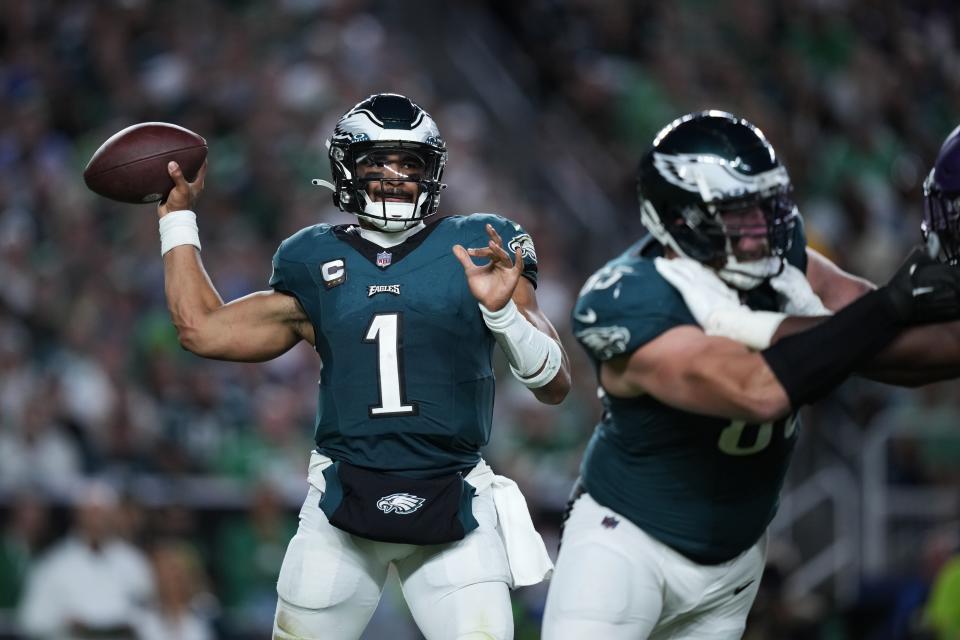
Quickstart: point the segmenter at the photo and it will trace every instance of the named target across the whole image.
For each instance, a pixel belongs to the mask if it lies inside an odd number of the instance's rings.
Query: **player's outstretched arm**
[[[907,386],[915,386],[960,376],[960,322],[952,321],[907,328],[886,348],[865,364],[858,373],[873,380]],[[826,257],[808,248],[808,278],[813,289],[821,297],[828,308],[838,310],[876,288],[872,283],[842,270]]]
[[[203,266],[197,245],[186,243],[164,249],[165,292],[168,306],[182,346],[195,354],[210,358],[248,362],[268,360],[288,350],[302,338],[313,339],[312,329],[303,311],[293,297],[271,291],[257,292],[225,304],[213,285]],[[176,163],[171,162],[168,169],[176,186],[157,210],[161,220],[172,214],[179,216],[190,209],[202,190],[206,167],[201,168],[195,181],[188,184]]]
[[[726,338],[705,335],[700,327],[682,326],[673,328],[637,348],[629,358],[604,362],[601,369],[601,383],[613,395],[635,396],[647,391],[667,403],[686,410],[731,418],[764,422],[781,417],[787,412],[822,397],[893,341],[906,325],[927,313],[940,313],[939,305],[917,300],[916,289],[904,288],[904,282],[895,278],[889,285],[868,293],[812,328],[784,338],[759,352],[751,352],[744,345]],[[960,313],[955,306],[950,313]]]
[[[760,354],[731,339],[706,335],[698,326],[686,325],[670,329],[632,353],[614,358],[602,363],[599,379],[606,392],[618,397],[634,397],[648,393],[668,405],[691,412],[759,423],[775,420],[788,414],[791,409],[788,395]]]
[[[478,301],[486,323],[506,355],[515,376],[530,389],[539,401],[549,404],[558,404],[566,397],[571,385],[569,362],[554,327],[538,307],[533,285],[521,276],[523,265],[522,251],[518,246],[512,260],[503,248],[502,238],[490,224],[485,227],[489,238],[487,247],[465,249],[460,245],[454,246],[453,251],[463,267],[471,292]],[[472,257],[485,258],[488,262],[482,265],[473,264]]]
[[[808,267],[806,277],[795,269],[778,282],[779,276],[770,282],[787,301],[786,310],[802,311],[802,316],[752,311],[735,300],[728,300],[715,292],[716,287],[729,294],[728,288],[706,286],[710,279],[719,280],[693,261],[657,261],[657,269],[683,296],[690,310],[708,335],[727,337],[755,349],[762,349],[820,325],[828,318],[830,312],[844,309],[877,290],[872,283],[847,273],[815,251],[808,249]],[[960,270],[935,262],[922,252],[914,252],[885,289],[887,300],[901,324],[890,342],[878,346],[860,364],[856,373],[883,382],[913,386],[960,375],[960,323],[954,321],[960,314]]]

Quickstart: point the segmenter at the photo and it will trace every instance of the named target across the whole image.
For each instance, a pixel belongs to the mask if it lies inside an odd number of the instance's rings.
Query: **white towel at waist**
[[[553,564],[547,552],[542,538],[534,527],[525,499],[516,483],[507,477],[496,475],[485,461],[481,460],[464,479],[476,488],[478,494],[488,490],[492,491],[499,522],[498,530],[504,545],[512,577],[511,588],[533,585],[549,578],[553,571]],[[327,457],[313,450],[311,457],[308,475],[308,482],[321,491],[325,491],[325,482],[321,472],[333,462]]]

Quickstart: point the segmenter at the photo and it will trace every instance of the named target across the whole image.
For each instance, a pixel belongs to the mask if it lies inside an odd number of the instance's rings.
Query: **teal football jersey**
[[[799,430],[794,417],[773,423],[755,424],[692,413],[671,407],[648,395],[625,399],[604,393],[602,418],[589,442],[581,469],[581,483],[597,502],[624,515],[649,534],[699,563],[712,564],[729,560],[755,543],[776,513],[780,491]],[[575,335],[597,367],[605,360],[633,352],[675,326],[697,324],[680,295],[656,270],[653,260],[663,249],[648,237],[595,273],[584,286],[572,314]],[[746,302],[751,308],[771,310],[777,306],[776,294],[767,284],[750,293]],[[806,269],[805,239],[800,227],[788,260],[800,269]]]
[[[317,450],[335,460],[412,477],[427,477],[470,468],[479,461],[479,450],[490,437],[494,389],[492,362],[493,339],[468,288],[463,268],[452,252],[452,246],[485,247],[489,241],[484,227],[488,222],[499,232],[508,251],[520,246],[524,257],[524,275],[536,285],[537,263],[532,241],[519,225],[493,214],[442,217],[399,245],[385,249],[360,237],[358,226],[321,224],[306,228],[284,241],[274,257],[270,287],[296,297],[312,323],[322,364],[315,435]]]

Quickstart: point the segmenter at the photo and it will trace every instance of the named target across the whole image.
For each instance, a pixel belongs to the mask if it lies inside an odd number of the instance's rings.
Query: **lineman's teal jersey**
[[[630,519],[647,533],[699,563],[712,564],[731,559],[755,543],[776,513],[781,487],[797,436],[797,422],[793,419],[759,425],[691,413],[668,406],[647,394],[632,399],[603,395],[604,412],[584,455],[580,482],[596,501]],[[678,292],[655,269],[653,258],[662,254],[662,247],[647,237],[597,272],[585,283],[573,312],[574,333],[598,368],[603,361],[633,352],[671,328],[696,323]],[[747,302],[752,308],[772,310],[777,301],[773,292],[766,284],[750,295]],[[787,259],[800,269],[806,268],[805,240],[800,229]]]
[[[480,460],[479,450],[489,439],[494,398],[493,339],[468,288],[463,268],[452,252],[452,246],[485,247],[489,239],[484,227],[489,222],[499,233],[509,254],[519,245],[524,255],[524,275],[536,285],[537,277],[536,255],[529,235],[518,225],[497,215],[477,214],[439,219],[399,245],[385,249],[360,237],[358,226],[321,224],[303,229],[283,242],[274,257],[270,287],[296,297],[314,328],[317,350],[322,360],[315,438],[318,451],[338,461],[413,477],[425,477],[469,469]]]

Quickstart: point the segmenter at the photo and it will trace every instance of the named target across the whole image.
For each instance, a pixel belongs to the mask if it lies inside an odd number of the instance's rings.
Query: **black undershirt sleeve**
[[[889,293],[881,289],[867,294],[842,309],[827,320],[805,331],[784,338],[760,353],[785,390],[794,409],[823,397],[838,385],[855,370],[872,358],[895,339],[903,327],[901,319],[890,299]]]

